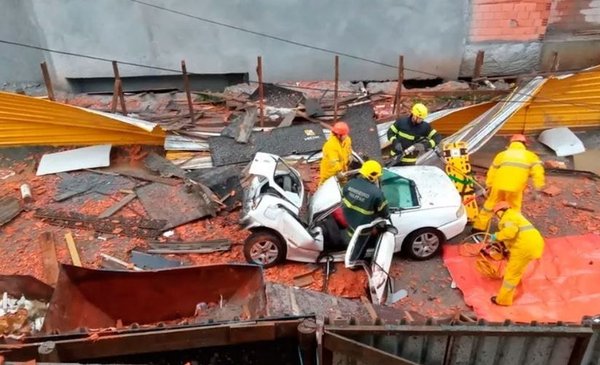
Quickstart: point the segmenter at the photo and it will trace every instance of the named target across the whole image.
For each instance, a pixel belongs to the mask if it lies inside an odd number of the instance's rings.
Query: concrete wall
[[[32,9],[30,1],[26,0],[2,0],[0,7],[0,39],[36,45],[40,46],[43,42],[39,33],[41,29],[37,24],[36,18]],[[8,89],[12,89],[10,83],[17,81],[21,83],[26,82],[40,82],[42,78],[39,64],[43,61],[44,56],[42,51],[17,47],[0,43],[0,86]]]
[[[451,79],[461,76],[471,76],[477,49],[487,51],[482,75],[501,75],[525,73],[545,67],[555,50],[565,53],[563,65],[583,67],[600,62],[597,45],[600,40],[600,0],[294,0],[143,0],[155,5],[294,41],[395,65],[399,54],[405,55],[405,68],[426,71],[431,75],[406,70],[405,78],[431,78],[438,75]],[[182,59],[186,60],[189,72],[206,74],[249,73],[251,80],[255,80],[256,55],[263,55],[265,81],[333,79],[333,54],[262,37],[124,0],[2,0],[0,15],[0,39],[38,45],[52,49],[178,70]],[[110,63],[0,44],[0,87],[7,81],[40,81],[39,62],[48,61],[56,87],[67,86],[66,79],[113,77]],[[341,56],[340,78],[346,80],[383,80],[396,78],[397,69]],[[173,72],[121,65],[122,76],[146,76],[174,74]],[[572,50],[583,52],[580,57],[571,57]]]
[[[250,72],[250,78],[255,79],[256,55],[263,55],[265,77],[267,81],[333,78],[333,55],[207,23],[124,0],[87,1],[83,0],[29,0],[49,48],[175,69],[179,69],[180,60],[185,58],[190,72],[212,73]],[[371,0],[251,0],[148,0],[148,2],[190,14],[308,44],[396,65],[399,54],[404,54],[406,67],[424,70],[450,78],[457,78],[462,55],[466,30],[464,15],[468,9],[468,0]],[[104,77],[113,75],[110,64],[49,53],[56,78]],[[340,78],[367,80],[395,78],[396,69],[341,56]],[[164,74],[169,72],[122,66],[121,73],[126,76]],[[407,71],[407,78],[425,76]]]

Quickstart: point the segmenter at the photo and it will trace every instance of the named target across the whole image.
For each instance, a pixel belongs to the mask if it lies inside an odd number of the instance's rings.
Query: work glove
[[[336,177],[337,181],[341,184],[345,184],[347,180],[347,179],[346,175],[342,172],[338,172],[336,175]]]
[[[396,141],[393,146],[394,151],[398,154],[402,154],[403,150],[403,149],[402,145],[400,141]]]
[[[428,140],[427,140],[420,142],[421,147],[422,145],[423,151],[428,151],[426,150],[432,149],[431,144]]]

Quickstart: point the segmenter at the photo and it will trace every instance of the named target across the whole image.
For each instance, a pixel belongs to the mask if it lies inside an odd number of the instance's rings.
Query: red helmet
[[[349,134],[349,129],[348,125],[344,122],[336,122],[333,127],[332,130],[332,132],[338,135],[345,136]]]
[[[498,211],[506,210],[510,208],[510,205],[505,201],[500,201],[493,207],[493,211],[495,215]]]
[[[526,137],[522,134],[515,134],[511,137],[510,142],[513,143],[511,142],[516,142],[527,143],[527,141]]]

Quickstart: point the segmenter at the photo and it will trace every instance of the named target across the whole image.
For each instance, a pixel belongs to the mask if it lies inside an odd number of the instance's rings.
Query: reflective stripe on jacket
[[[534,188],[538,190],[543,188],[545,182],[544,169],[543,165],[538,156],[534,153],[526,149],[523,143],[519,142],[513,142],[509,145],[508,149],[497,154],[493,161],[492,165],[488,171],[486,179],[486,185],[499,190],[511,192],[522,192],[526,187],[529,176],[531,175]]]
[[[389,217],[388,204],[382,192],[378,187],[361,176],[352,179],[343,187],[342,194],[342,208],[348,224],[348,230],[351,235],[358,226],[372,222],[375,218],[380,217],[384,218]]]
[[[509,251],[520,251],[527,252],[533,258],[540,258],[543,252],[544,246],[544,239],[538,230],[519,212],[512,209],[508,209],[503,214],[498,224],[499,231],[496,234],[497,240],[503,242]]]
[[[441,141],[441,137],[436,130],[431,127],[429,123],[423,122],[416,124],[412,122],[410,115],[399,119],[388,129],[387,137],[390,142],[394,142],[397,138],[401,142],[403,149],[408,148],[423,137],[429,144],[433,148]]]
[[[352,151],[351,139],[348,135],[342,142],[335,135],[331,135],[322,148],[323,156],[320,165],[320,183],[323,183],[324,181],[340,172],[344,172],[348,170]]]

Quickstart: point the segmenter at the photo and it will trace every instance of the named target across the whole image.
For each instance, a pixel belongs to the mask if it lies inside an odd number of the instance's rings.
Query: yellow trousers
[[[484,231],[486,231],[490,221],[493,216],[493,208],[499,201],[506,201],[510,206],[512,208],[518,211],[522,210],[521,209],[523,196],[523,192],[510,192],[494,189],[492,188],[482,208],[473,223],[473,229]]]
[[[526,250],[521,249],[519,250],[511,250],[509,259],[505,271],[502,285],[496,298],[496,303],[500,305],[509,306],[513,304],[513,300],[516,290],[529,263],[536,259]]]

